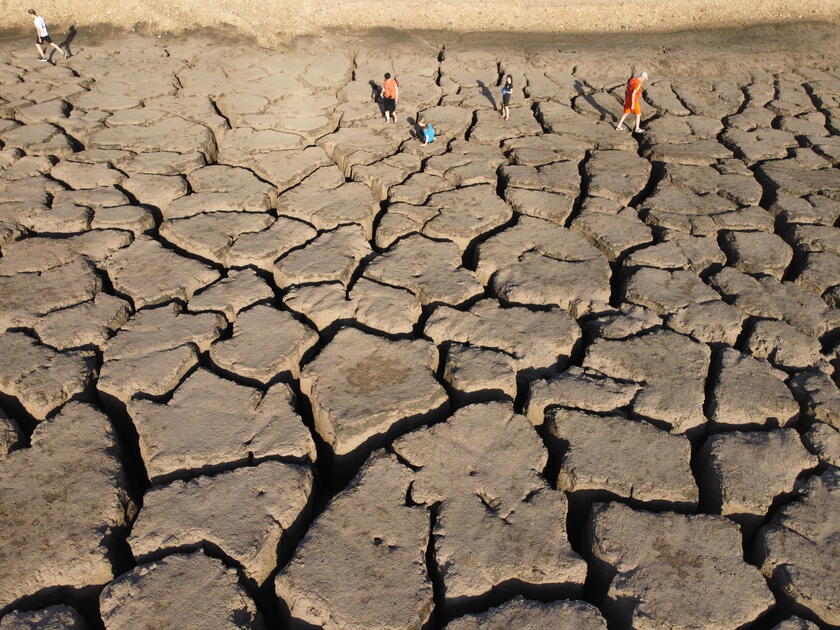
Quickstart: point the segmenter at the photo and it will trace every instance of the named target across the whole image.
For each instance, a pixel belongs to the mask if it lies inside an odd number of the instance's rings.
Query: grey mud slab
[[[82,1],[73,1],[76,36],[65,38],[69,13],[57,5],[46,16],[56,42],[68,39],[72,58],[38,62],[30,36],[0,40],[0,629],[160,628],[353,630],[598,629],[828,628],[840,625],[836,576],[840,428],[840,30],[817,24],[595,37],[569,33],[513,35],[418,31],[351,33],[370,15],[362,10],[341,29],[267,48],[282,1],[266,8],[258,45],[214,31],[156,37],[90,29]],[[643,70],[650,74],[642,95],[644,135],[615,130],[628,76]],[[400,83],[395,125],[384,123],[376,93],[386,71]],[[567,26],[600,9],[599,29],[630,19],[595,0],[566,14]],[[496,28],[519,15],[548,16],[545,2],[511,1]],[[671,24],[681,0],[644,13],[648,26]],[[179,16],[153,0],[144,9],[152,30]],[[785,19],[787,0],[766,0],[753,18]],[[311,3],[312,19],[335,19],[347,2]],[[466,3],[456,17],[498,15],[499,3]],[[499,117],[501,80],[513,76],[509,121]],[[431,145],[417,141],[419,116],[438,130]],[[138,6],[131,0],[106,14],[117,24]],[[456,19],[452,11],[407,12],[421,19]],[[246,32],[244,8],[223,20]]]

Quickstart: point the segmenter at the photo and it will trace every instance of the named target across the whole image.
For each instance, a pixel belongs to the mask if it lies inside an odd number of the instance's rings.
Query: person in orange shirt
[[[382,99],[386,123],[391,122],[396,123],[396,117],[395,112],[396,104],[399,98],[399,87],[396,79],[392,78],[390,73],[385,73],[381,91],[381,95]]]
[[[647,72],[643,72],[637,77],[633,77],[627,82],[624,103],[624,112],[615,130],[621,130],[624,126],[624,122],[631,111],[635,116],[636,122],[634,132],[639,133],[643,132],[640,126],[641,118],[641,94],[644,82],[649,78]]]

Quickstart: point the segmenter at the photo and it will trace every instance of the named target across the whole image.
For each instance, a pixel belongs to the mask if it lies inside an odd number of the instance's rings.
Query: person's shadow
[[[378,106],[380,111],[380,116],[384,117],[385,109],[383,100],[381,96],[382,90],[381,86],[373,80],[369,80],[369,84],[371,88],[371,100],[375,102]]]
[[[601,120],[608,119],[613,119],[614,115],[596,101],[591,94],[586,94],[584,85],[580,80],[576,80],[574,86],[579,96],[583,98],[588,104],[600,114]]]
[[[75,25],[71,25],[68,29],[67,33],[63,41],[59,43],[59,46],[68,52],[72,57],[73,53],[70,49],[70,45],[75,38],[77,34],[77,30]]]
[[[481,90],[482,95],[486,97],[491,104],[494,110],[498,109],[497,105],[492,93],[482,80],[477,80],[477,84]]]
[[[422,142],[424,141],[424,133],[422,127],[421,128],[417,119],[408,116],[407,121],[411,127],[410,136]]]

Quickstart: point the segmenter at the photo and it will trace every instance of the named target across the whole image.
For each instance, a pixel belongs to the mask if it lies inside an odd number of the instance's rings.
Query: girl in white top
[[[34,24],[36,31],[36,47],[39,53],[39,60],[43,62],[48,61],[42,48],[42,44],[48,44],[62,54],[66,60],[69,56],[69,52],[62,50],[58,45],[54,43],[49,35],[44,18],[38,14],[34,9],[29,9],[28,13],[34,16]]]

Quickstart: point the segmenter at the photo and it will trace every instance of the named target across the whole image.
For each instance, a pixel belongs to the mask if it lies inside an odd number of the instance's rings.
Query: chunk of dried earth
[[[312,487],[312,475],[307,467],[267,460],[256,467],[244,467],[212,477],[200,477],[187,481],[176,481],[169,485],[152,488],[144,497],[143,507],[128,539],[133,555],[142,561],[172,549],[183,549],[209,543],[242,566],[247,576],[261,585],[277,565],[277,548],[286,531],[296,520],[307,504]]]
[[[736,519],[745,524],[755,525],[767,514],[774,499],[780,495],[792,492],[797,477],[806,469],[815,467],[819,461],[805,449],[796,431],[792,429],[777,429],[769,432],[732,432],[711,436],[703,446],[698,456],[702,466],[701,479],[706,501],[717,512]]]
[[[766,359],[774,366],[781,369],[803,369],[821,364],[823,357],[819,340],[798,330],[785,322],[769,320],[761,320],[756,323],[746,338],[745,349],[755,357]]]
[[[512,357],[500,351],[459,344],[453,344],[447,352],[443,375],[450,387],[455,401],[461,404],[501,398],[513,399],[517,392],[515,361]]]
[[[743,323],[746,317],[738,308],[719,300],[708,302],[690,304],[667,316],[667,327],[677,332],[688,335],[701,342],[731,345],[735,345],[741,333]]]
[[[165,627],[199,627],[209,630],[257,630],[263,626],[253,601],[239,583],[236,571],[199,551],[188,555],[173,555],[151,564],[139,566],[108,584],[99,597],[100,610],[106,630],[127,630],[139,627],[153,627],[165,619]]]
[[[622,382],[604,376],[595,372],[587,371],[575,366],[570,366],[567,370],[557,375],[531,383],[527,404],[526,415],[536,427],[544,423],[546,411],[552,406],[595,411],[601,413],[613,411],[629,406],[640,388],[639,384]]]
[[[428,620],[434,606],[431,581],[427,575],[425,555],[428,544],[430,526],[428,513],[421,507],[406,505],[406,495],[414,478],[412,472],[387,455],[379,452],[368,461],[346,490],[334,497],[298,546],[290,563],[280,571],[275,581],[275,591],[288,607],[292,618],[328,630],[386,630],[418,628]],[[364,584],[364,588],[347,588],[348,583]]]
[[[454,242],[463,253],[476,238],[502,225],[512,217],[512,209],[497,196],[493,187],[485,184],[432,194],[424,206],[411,206],[407,204],[393,205],[382,218],[377,233],[377,242],[381,241],[380,231],[386,231],[389,235],[383,245],[389,245],[400,235],[417,232],[436,239],[444,239]]]
[[[0,559],[4,568],[0,576],[0,609],[4,609],[20,598],[50,588],[70,585],[76,588],[104,584],[113,578],[110,541],[117,531],[126,526],[130,501],[126,491],[123,467],[116,457],[118,445],[116,433],[109,420],[94,408],[80,403],[68,403],[57,416],[38,426],[32,436],[30,447],[17,450],[0,462],[0,486],[3,498],[0,514]],[[57,528],[54,516],[61,513],[61,526]]]
[[[595,151],[585,163],[583,168],[589,179],[588,186],[588,191],[590,195],[612,199],[626,205],[639,193],[644,189],[648,181],[651,168],[650,162],[642,158],[636,152],[622,151]]]
[[[585,602],[579,601],[560,601],[545,603],[525,599],[520,596],[504,604],[481,613],[459,617],[445,626],[445,630],[506,630],[513,628],[520,630],[542,630],[546,628],[557,630],[606,630],[607,625],[597,608]]]
[[[282,288],[297,284],[330,281],[338,281],[346,285],[362,258],[371,253],[370,247],[361,228],[357,226],[348,225],[337,228],[330,232],[321,232],[318,236],[301,248],[292,251],[275,263],[273,271],[275,283]]]
[[[628,279],[625,286],[625,296],[627,300],[645,307],[660,315],[672,314],[689,306],[720,301],[720,295],[708,286],[695,274],[689,271],[671,271],[649,268],[641,268],[634,272]]]
[[[67,352],[58,352],[47,346],[39,344],[23,333],[11,332],[0,335],[0,356],[4,357],[0,365],[0,392],[15,397],[29,414],[37,420],[44,420],[50,412],[84,391],[89,381],[94,363],[93,354],[87,351]]]
[[[263,394],[258,390],[223,379],[202,368],[190,375],[177,389],[169,402],[161,404],[146,400],[131,400],[127,407],[137,429],[141,454],[150,480],[155,484],[191,472],[207,473],[255,458],[282,457],[298,460],[314,460],[315,450],[310,435],[292,406],[292,393],[286,384],[277,384]]]
[[[171,349],[187,343],[194,344],[201,352],[206,351],[225,327],[225,320],[216,313],[203,313],[197,314],[182,312],[178,304],[172,303],[161,307],[144,309],[136,313],[106,344],[103,353],[106,361],[131,357],[142,356],[153,351]]]
[[[280,195],[277,205],[279,214],[307,222],[319,230],[331,230],[343,224],[355,223],[363,228],[366,236],[372,236],[372,223],[379,209],[379,204],[372,191],[366,184],[359,182],[346,183],[338,168],[334,166],[318,170],[296,187]]]
[[[605,494],[620,497],[649,506],[694,509],[698,502],[698,491],[690,468],[691,444],[684,436],[673,435],[644,422],[630,420],[620,416],[601,416],[574,410],[559,408],[547,412],[546,424],[548,433],[568,445],[563,455],[558,480],[558,489],[586,498],[601,496]]]
[[[274,297],[274,293],[270,286],[252,270],[236,270],[229,272],[228,276],[192,297],[187,305],[189,310],[194,312],[209,311],[221,312],[229,322],[233,322],[240,311],[251,305]]]
[[[529,369],[542,370],[566,361],[580,337],[580,331],[574,319],[565,311],[558,308],[542,311],[533,311],[523,307],[501,307],[494,299],[484,299],[476,303],[465,312],[446,306],[436,307],[427,320],[424,332],[438,344],[451,341],[500,350],[515,358],[517,370]]]
[[[810,451],[816,454],[821,461],[840,469],[840,432],[825,423],[817,422],[801,437]]]
[[[174,299],[186,301],[198,290],[210,284],[219,278],[219,273],[201,263],[179,255],[163,247],[156,241],[146,236],[136,239],[133,244],[110,257],[103,265],[111,280],[115,289],[131,297],[136,308],[162,303]]]
[[[547,454],[541,440],[525,417],[515,413],[509,403],[496,402],[468,406],[455,413],[447,422],[414,432],[396,441],[393,447],[401,458],[417,469],[411,491],[411,500],[428,505],[441,503],[434,529],[435,559],[443,583],[445,604],[456,606],[468,599],[486,595],[496,586],[510,580],[536,585],[571,594],[580,592],[586,573],[586,563],[570,548],[564,527],[566,508],[565,496],[549,487],[540,475],[547,462]]]
[[[275,261],[283,255],[313,239],[317,233],[315,229],[303,222],[290,219],[280,216],[268,229],[257,232],[247,232],[239,235],[229,247],[227,254],[227,263],[234,266],[252,266],[271,272]]]
[[[744,561],[741,555],[742,542],[738,526],[727,518],[703,515],[684,515],[671,512],[655,513],[634,510],[619,503],[595,504],[590,517],[589,536],[593,557],[597,560],[596,571],[611,582],[604,604],[608,616],[624,627],[652,630],[664,627],[676,627],[695,630],[706,629],[723,630],[752,622],[774,604],[773,596],[759,571]]]
[[[813,419],[827,424],[840,431],[840,389],[827,374],[817,371],[803,371],[791,378],[790,385],[795,396],[802,406],[804,412]]]
[[[354,320],[365,326],[393,334],[410,334],[421,313],[421,307],[418,299],[408,290],[378,283],[363,277],[356,282],[348,293],[343,285],[337,282],[293,287],[284,295],[284,304],[294,311],[302,314],[314,323],[320,331],[341,320]]]
[[[461,266],[461,253],[453,243],[434,241],[421,235],[413,235],[401,240],[383,254],[373,259],[365,270],[365,276],[382,283],[406,288],[416,295],[423,305],[440,302],[447,304],[459,304],[482,293],[483,287],[474,273]]]
[[[227,257],[233,242],[243,234],[258,233],[268,228],[275,220],[270,216],[262,213],[232,212],[209,212],[185,218],[165,220],[160,226],[159,234],[172,244],[190,253],[219,264],[228,264]]]
[[[448,405],[446,393],[434,377],[438,359],[436,347],[424,340],[391,341],[350,328],[343,328],[316,358],[303,369],[300,376],[301,389],[311,402],[316,431],[338,456],[346,456],[369,449],[371,444],[394,432],[400,432],[440,413]]]
[[[836,561],[840,539],[840,475],[836,469],[830,468],[819,476],[812,477],[802,483],[798,489],[801,495],[800,499],[784,506],[768,525],[761,530],[756,546],[763,573],[793,607],[815,617],[827,625],[840,625],[840,584],[830,576],[836,575]]]
[[[52,312],[38,319],[35,323],[34,329],[41,341],[60,350],[90,345],[102,347],[110,336],[127,322],[131,313],[131,308],[128,302],[101,292],[91,301]]]
[[[585,313],[590,302],[605,303],[610,299],[610,269],[605,256],[582,237],[567,229],[553,223],[530,217],[522,217],[516,225],[484,241],[478,248],[477,277],[491,286],[504,301],[521,304],[557,305],[568,310],[579,305]]]
[[[723,238],[723,244],[730,257],[732,265],[737,269],[747,273],[771,275],[781,280],[793,257],[793,253],[791,249],[778,235],[761,232],[727,232]]]
[[[217,341],[210,349],[210,357],[215,364],[226,371],[262,384],[266,384],[282,373],[289,373],[294,377],[298,377],[300,362],[305,353],[317,343],[318,335],[314,330],[296,320],[291,314],[266,304],[260,304],[242,312],[233,324],[233,335],[228,339]]]
[[[756,279],[727,266],[708,280],[725,297],[729,298],[739,308],[746,313],[758,317],[782,320],[797,328],[808,335],[819,336],[840,325],[840,310],[831,308],[815,294],[791,282],[780,282],[774,278],[766,276]]]
[[[668,424],[674,433],[684,433],[696,430],[706,422],[703,410],[705,395],[705,381],[709,367],[710,353],[708,346],[694,342],[687,337],[668,331],[659,331],[625,340],[598,340],[588,348],[583,367],[593,369],[612,377],[636,382],[644,385],[633,402],[633,411],[641,416]]]
[[[171,392],[198,361],[200,352],[205,352],[225,327],[224,317],[213,313],[192,314],[180,312],[180,308],[175,302],[162,307],[141,310],[113,337],[107,342],[103,350],[104,361],[97,384],[99,391],[110,395],[124,402],[139,393],[155,396],[161,396]]]
[[[126,247],[132,242],[132,236],[128,232],[116,230],[95,230],[78,235],[61,238],[33,237],[15,241],[3,247],[3,257],[0,261],[0,275],[9,275],[20,272],[44,271],[67,263],[78,257],[82,256],[97,262],[107,257],[114,252]]]
[[[711,421],[717,425],[727,427],[742,425],[763,426],[767,425],[786,426],[797,418],[799,406],[784,382],[787,375],[774,369],[766,362],[729,348],[725,348],[722,353],[720,369],[717,374],[709,405]]]
[[[634,210],[628,208],[619,211],[614,214],[592,211],[586,211],[576,218],[572,224],[571,229],[585,238],[602,252],[610,263],[620,258],[627,252],[635,249],[653,240],[650,228],[641,221]]]
[[[36,611],[18,612],[13,612],[6,615],[0,621],[0,630],[88,630],[89,626],[77,611],[69,606],[63,605],[54,605]]]

